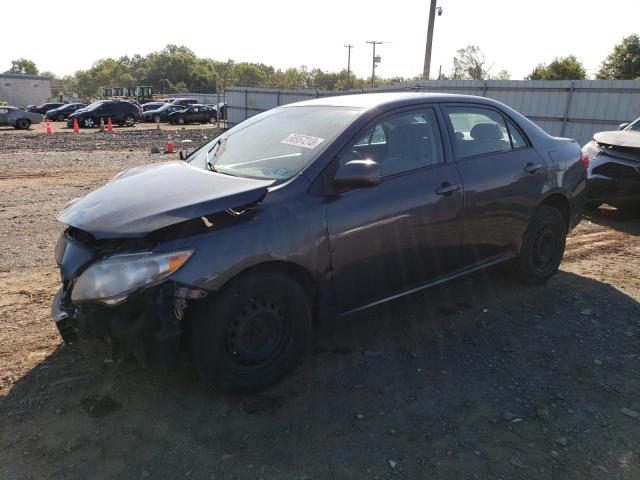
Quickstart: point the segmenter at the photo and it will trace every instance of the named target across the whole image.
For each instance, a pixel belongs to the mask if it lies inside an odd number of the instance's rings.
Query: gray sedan
[[[29,128],[31,124],[39,124],[43,119],[43,115],[37,113],[27,112],[15,107],[5,106],[0,106],[0,126],[4,126],[6,125],[15,127],[17,129],[23,129],[25,130]]]

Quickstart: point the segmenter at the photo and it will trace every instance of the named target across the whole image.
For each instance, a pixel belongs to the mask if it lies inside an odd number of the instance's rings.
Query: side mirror
[[[623,130],[629,125],[628,121],[627,123],[622,123],[618,126],[618,130]]]
[[[360,188],[372,187],[380,184],[382,179],[381,170],[379,164],[372,160],[369,159],[365,160],[353,160],[346,163],[338,169],[334,177],[333,185],[339,191]]]

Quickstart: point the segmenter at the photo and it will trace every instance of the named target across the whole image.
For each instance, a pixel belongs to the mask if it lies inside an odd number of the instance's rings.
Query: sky
[[[24,57],[35,61],[39,69],[62,75],[89,68],[97,59],[161,50],[168,43],[187,46],[200,56],[223,60],[263,62],[283,69],[302,66],[334,71],[347,67],[347,42],[356,46],[352,51],[352,70],[360,77],[370,76],[372,52],[368,39],[389,42],[376,48],[382,60],[375,75],[412,77],[422,73],[427,27],[429,0],[370,0],[366,1],[326,0],[315,2],[288,0],[253,1],[233,0],[228,2],[183,0],[177,2],[130,0],[52,2],[48,0],[31,0],[26,4],[5,0],[2,6],[3,41],[0,47],[0,72],[9,69],[13,59]],[[450,73],[455,51],[468,45],[478,45],[485,55],[491,75],[506,68],[514,79],[523,79],[537,64],[551,62],[554,57],[575,54],[593,78],[601,62],[624,36],[640,32],[640,0],[452,0],[438,0],[444,12],[435,21],[431,72],[434,77],[441,65],[443,73]]]

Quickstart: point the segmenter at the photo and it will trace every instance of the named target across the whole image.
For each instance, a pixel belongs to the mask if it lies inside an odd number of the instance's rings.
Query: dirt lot
[[[54,152],[71,146],[37,138],[35,151],[0,136],[0,392],[0,478],[111,479],[147,478],[302,479],[377,478],[526,479],[640,479],[640,219],[606,208],[584,221],[571,235],[561,270],[545,287],[522,287],[501,271],[485,273],[396,302],[329,326],[321,333],[307,362],[279,385],[257,396],[232,397],[206,387],[186,364],[175,373],[148,372],[129,362],[108,363],[108,349],[98,341],[63,346],[48,313],[58,281],[52,250],[61,229],[54,217],[66,202],[98,186],[126,167],[170,159],[168,155],[149,155],[152,138],[140,151],[123,140],[110,144],[121,150]]]

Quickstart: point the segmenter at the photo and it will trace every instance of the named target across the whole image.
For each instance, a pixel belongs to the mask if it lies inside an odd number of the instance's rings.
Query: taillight
[[[588,155],[584,152],[581,152],[580,160],[585,169],[586,169],[589,167],[589,163],[590,159]]]

